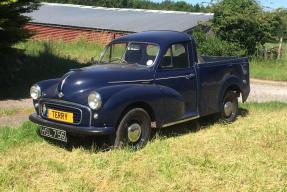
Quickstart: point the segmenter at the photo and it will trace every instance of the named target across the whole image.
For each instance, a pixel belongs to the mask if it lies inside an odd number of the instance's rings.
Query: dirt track
[[[287,84],[286,82],[282,82],[268,81],[258,80],[252,79],[251,82],[251,91],[248,100],[248,102],[260,102],[275,101],[286,102],[287,104]]]
[[[280,82],[268,81],[256,80],[252,79],[251,82],[251,91],[248,100],[248,102],[260,102],[275,101],[286,102],[287,104],[287,82]],[[6,116],[4,115],[0,115],[0,127],[8,126],[15,127],[19,126],[21,123],[28,120],[28,116],[33,107],[31,99],[22,99],[20,100],[4,100],[0,101],[0,109],[15,109],[19,111],[15,114]]]
[[[12,127],[16,127],[22,124],[23,122],[28,121],[29,110],[30,111],[31,111],[33,107],[31,99],[23,99],[19,100],[4,100],[0,101],[0,109],[15,109],[18,111],[14,114],[10,115],[0,115],[0,127],[4,127],[7,126]]]

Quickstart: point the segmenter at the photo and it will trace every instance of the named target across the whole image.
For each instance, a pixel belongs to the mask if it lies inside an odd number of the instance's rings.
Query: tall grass
[[[77,60],[79,63],[84,64],[90,62],[92,57],[98,58],[104,46],[99,44],[90,42],[90,43],[83,39],[78,39],[80,40],[70,42],[58,41],[50,41],[46,40],[40,41],[34,40],[30,40],[26,42],[17,44],[15,47],[24,50],[26,55],[35,56],[41,56],[41,52],[42,53],[46,51],[48,46],[50,53],[51,54],[55,55],[61,58],[66,58],[74,60]]]
[[[287,81],[287,43],[284,43],[283,46],[282,58],[278,60],[274,60],[268,59],[269,60],[258,59],[254,58],[250,63],[251,77],[261,79],[270,80]]]
[[[196,132],[190,127],[186,128],[192,130],[184,135],[172,136],[160,132],[144,149],[137,151],[128,149],[104,151],[92,151],[79,148],[69,151],[40,139],[36,134],[35,125],[29,122],[17,129],[9,129],[0,131],[0,191],[287,191],[287,155],[286,151],[287,145],[287,129],[285,120],[287,116],[287,105],[278,103],[268,103],[266,104],[249,104],[240,106],[246,111],[246,116],[241,116],[234,124],[210,124]],[[172,131],[177,132],[175,126]]]

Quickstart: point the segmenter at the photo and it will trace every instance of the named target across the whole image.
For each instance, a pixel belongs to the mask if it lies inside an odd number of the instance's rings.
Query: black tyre
[[[227,91],[223,99],[221,109],[221,120],[226,123],[231,123],[235,121],[238,113],[238,98],[236,93],[232,91]]]
[[[140,108],[134,108],[125,114],[121,120],[118,126],[114,141],[114,146],[117,147],[121,147],[126,146],[134,148],[141,148],[145,145],[146,145],[150,137],[151,131],[151,119],[149,115],[144,109]]]

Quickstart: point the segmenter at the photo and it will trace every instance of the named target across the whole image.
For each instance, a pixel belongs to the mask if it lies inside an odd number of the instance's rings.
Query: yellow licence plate
[[[73,123],[73,113],[66,112],[52,109],[48,109],[48,118],[51,119],[55,120],[69,123]]]

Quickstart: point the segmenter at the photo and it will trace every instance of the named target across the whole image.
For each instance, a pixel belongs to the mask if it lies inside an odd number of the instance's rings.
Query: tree
[[[23,14],[28,13],[34,10],[38,7],[38,4],[36,0],[5,0],[0,2],[0,51],[2,52],[5,50],[9,49],[12,45],[16,43],[24,40],[28,38],[32,35],[31,32],[24,28],[24,27],[30,19],[30,18]]]
[[[255,50],[256,50],[256,46],[261,39],[263,39],[261,26],[258,17],[263,11],[259,3],[255,0],[236,0],[238,1],[230,0],[220,0],[213,6],[213,10],[215,14],[213,22],[212,27],[217,36],[224,40],[234,43],[239,44],[241,48],[246,49],[249,55],[254,54]]]
[[[280,38],[282,37],[283,39],[287,39],[287,9],[280,8],[280,9],[275,10],[275,14],[277,14],[277,15],[280,19],[280,26],[277,34],[279,37]]]
[[[238,44],[241,48],[246,50],[249,55],[254,54],[258,46],[264,47],[265,43],[276,40],[283,36],[284,33],[286,33],[286,28],[284,22],[286,23],[286,19],[287,17],[283,18],[282,16],[283,10],[271,11],[265,11],[259,3],[255,0],[239,0],[235,1],[231,0],[219,0],[213,5],[211,10],[215,13],[213,22],[211,26],[213,30],[216,34],[221,39],[229,42]]]

